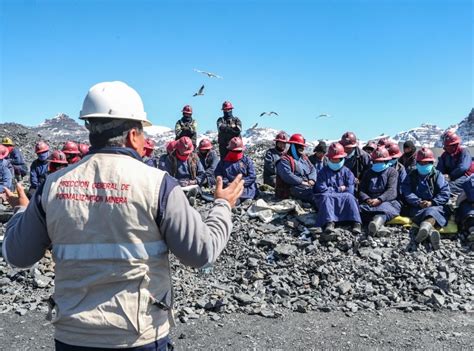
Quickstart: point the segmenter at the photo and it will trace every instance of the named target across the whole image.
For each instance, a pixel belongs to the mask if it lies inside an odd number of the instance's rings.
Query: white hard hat
[[[131,120],[141,121],[144,126],[152,126],[151,122],[147,119],[147,115],[144,109],[143,103],[138,93],[132,88],[125,83],[120,81],[106,82],[99,83],[90,88],[84,100],[82,108],[80,112],[80,119],[88,120],[96,118],[126,119]]]

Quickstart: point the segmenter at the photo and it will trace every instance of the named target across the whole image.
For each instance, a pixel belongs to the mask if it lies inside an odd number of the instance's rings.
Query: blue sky
[[[234,114],[242,118],[245,128],[257,122],[262,126],[285,130],[289,133],[301,132],[309,139],[339,137],[345,130],[351,130],[364,140],[382,133],[391,134],[428,122],[445,127],[458,122],[467,115],[474,103],[473,72],[473,2],[468,0],[347,1],[140,1],[100,1],[82,0],[42,1],[0,0],[0,120],[35,125],[61,111],[77,118],[84,97],[90,86],[101,81],[122,80],[134,87],[142,96],[148,116],[154,124],[173,127],[183,105],[192,104],[201,131],[214,129],[223,100],[231,100],[235,107]],[[224,80],[211,80],[193,71],[194,67],[223,75]],[[202,85],[206,84],[206,96],[193,98],[192,94]],[[261,111],[277,110],[279,117],[258,117]],[[332,119],[314,119],[321,113],[331,113]]]

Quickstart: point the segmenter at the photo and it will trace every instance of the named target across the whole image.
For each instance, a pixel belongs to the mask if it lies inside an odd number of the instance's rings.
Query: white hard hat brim
[[[99,113],[97,114],[92,114],[86,115],[79,117],[79,119],[84,120],[88,120],[96,118],[104,118],[123,119],[137,121],[141,122],[143,126],[143,127],[147,127],[152,126],[152,124],[149,120],[145,118],[141,118],[137,117],[138,118],[133,118],[129,116],[106,115],[104,114]]]

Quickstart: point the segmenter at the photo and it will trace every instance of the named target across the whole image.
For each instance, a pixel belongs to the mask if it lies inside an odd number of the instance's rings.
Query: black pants
[[[58,351],[109,351],[113,350],[128,351],[172,351],[174,348],[170,338],[167,336],[149,344],[136,347],[128,348],[122,348],[118,349],[114,348],[102,348],[86,347],[70,345],[61,342],[55,339],[55,350]]]
[[[225,144],[219,144],[219,152],[221,161],[225,156],[226,156],[228,152],[227,148],[227,144],[223,145]]]

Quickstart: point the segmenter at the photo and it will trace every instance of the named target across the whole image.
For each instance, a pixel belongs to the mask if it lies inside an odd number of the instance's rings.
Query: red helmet
[[[433,153],[431,149],[424,147],[422,147],[416,154],[416,161],[419,162],[434,162],[435,160],[434,154]]]
[[[348,154],[344,151],[344,147],[341,144],[337,142],[332,142],[334,143],[331,143],[328,149],[327,157],[330,159],[341,159],[346,157],[347,155]]]
[[[227,148],[227,149],[231,151],[235,151],[239,152],[244,150],[244,147],[242,139],[239,137],[233,137],[229,142]]]
[[[37,154],[42,153],[50,150],[48,144],[43,141],[40,141],[36,143],[35,148],[35,153]]]
[[[389,152],[385,147],[381,146],[379,146],[378,148],[371,153],[371,157],[372,161],[376,162],[381,161],[387,161],[391,160],[391,158],[389,154]]]
[[[356,147],[357,145],[357,139],[356,135],[352,132],[347,132],[343,134],[340,141],[338,142],[345,147]]]
[[[460,144],[461,140],[461,139],[457,134],[453,133],[448,133],[445,135],[444,142],[444,147],[451,146],[451,145]]]
[[[153,140],[149,138],[148,137],[145,141],[144,148],[150,150],[154,150],[154,148],[155,144]]]
[[[287,142],[287,143],[299,145],[303,146],[307,146],[304,137],[300,134],[293,134]]]
[[[199,150],[211,150],[213,147],[211,141],[207,139],[202,139],[199,144]]]
[[[189,105],[185,105],[182,110],[182,113],[185,114],[190,114],[190,116],[193,112],[192,107]]]
[[[86,144],[80,143],[78,146],[78,148],[80,152],[81,155],[84,156],[87,154],[88,154],[90,146]]]
[[[66,154],[80,154],[80,152],[76,143],[72,141],[67,141],[64,145],[62,149],[63,153]]]
[[[228,110],[232,110],[233,108],[233,106],[231,102],[229,101],[225,101],[222,105],[222,110],[224,111]]]
[[[175,150],[181,155],[187,155],[191,154],[194,150],[194,147],[192,141],[189,137],[185,136],[182,136],[176,143]]]
[[[171,154],[175,149],[177,141],[173,140],[171,141],[169,141],[166,145],[166,152],[169,154]]]
[[[385,146],[388,151],[391,158],[397,158],[401,157],[403,153],[401,151],[397,143],[389,143]]]
[[[280,131],[276,136],[274,140],[274,141],[278,142],[282,142],[286,143],[288,142],[288,138],[286,133],[284,131]]]
[[[59,150],[55,150],[52,154],[50,160],[49,158],[48,162],[56,164],[66,164],[67,166],[68,162],[66,156],[64,152]]]
[[[5,146],[1,144],[0,145],[0,160],[5,159],[8,155],[9,153],[9,149]]]

